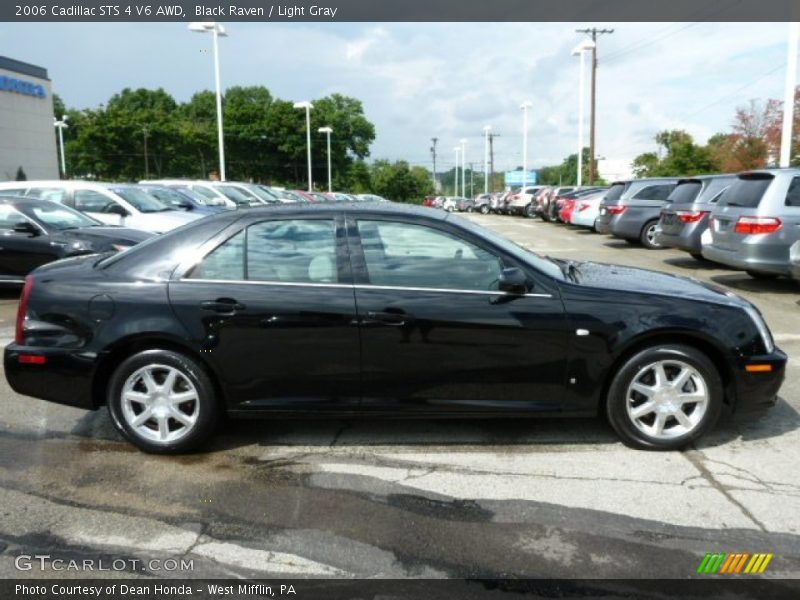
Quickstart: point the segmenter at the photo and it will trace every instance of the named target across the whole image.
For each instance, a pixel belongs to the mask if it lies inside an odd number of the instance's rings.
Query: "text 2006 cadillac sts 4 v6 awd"
[[[721,289],[689,279],[633,268],[558,260],[537,256],[476,225],[437,210],[361,203],[294,206],[225,213],[200,220],[117,254],[66,259],[35,270],[25,281],[14,343],[5,348],[5,373],[13,389],[23,394],[92,410],[106,404],[114,424],[125,437],[146,452],[173,453],[194,449],[210,436],[222,413],[238,417],[287,415],[477,417],[604,414],[626,444],[647,449],[678,449],[712,428],[725,404],[736,412],[773,406],[784,375],[786,355],[776,348],[762,316],[749,302]]]

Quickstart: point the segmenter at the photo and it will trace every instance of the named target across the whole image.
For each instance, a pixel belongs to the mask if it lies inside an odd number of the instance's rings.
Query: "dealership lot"
[[[89,413],[21,397],[0,382],[0,575],[40,575],[39,571],[16,571],[15,555],[44,554],[66,559],[126,558],[126,574],[208,577],[238,575],[425,577],[451,576],[684,577],[692,575],[706,551],[774,553],[767,574],[776,577],[800,577],[800,395],[800,285],[789,280],[757,281],[741,273],[698,262],[677,251],[652,251],[572,228],[521,218],[469,215],[531,249],[559,257],[634,265],[712,281],[745,296],[761,309],[778,343],[791,357],[779,405],[757,422],[726,417],[714,433],[683,453],[647,453],[626,449],[601,420],[461,421],[270,421],[226,424],[207,453],[180,457],[144,456],[118,437],[104,412]],[[12,292],[0,297],[0,336],[5,344],[11,337],[16,300]],[[193,571],[157,571],[169,558],[193,560]]]

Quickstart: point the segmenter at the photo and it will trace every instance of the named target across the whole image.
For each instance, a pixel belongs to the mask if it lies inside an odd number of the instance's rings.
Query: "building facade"
[[[53,102],[51,86],[46,69],[0,55],[0,181],[13,180],[21,173],[28,179],[59,179],[58,155],[53,118]]]

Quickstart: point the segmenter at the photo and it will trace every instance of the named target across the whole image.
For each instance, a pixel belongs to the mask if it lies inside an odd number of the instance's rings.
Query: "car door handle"
[[[200,304],[200,308],[203,310],[211,311],[219,313],[227,313],[232,314],[237,311],[244,310],[246,306],[237,302],[235,299],[229,298],[219,298],[212,301],[205,301]]]
[[[402,326],[414,320],[412,316],[404,312],[392,312],[370,311],[366,313],[368,321],[376,322],[391,326]]]

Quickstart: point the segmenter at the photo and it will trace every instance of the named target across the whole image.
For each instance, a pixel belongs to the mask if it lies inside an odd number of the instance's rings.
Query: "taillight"
[[[780,229],[782,223],[780,219],[771,217],[749,217],[743,216],[738,219],[735,226],[735,232],[748,235],[753,234],[759,234],[772,233]]]
[[[687,211],[677,210],[676,215],[681,222],[686,223],[693,223],[699,221],[705,215],[710,211]]]
[[[28,275],[25,280],[19,302],[17,315],[15,335],[15,343],[20,345],[24,343],[24,333],[23,329],[27,308],[28,301],[33,284],[33,276]]]
[[[619,215],[623,213],[624,213],[627,208],[627,206],[608,206],[607,209],[608,214],[613,215]]]
[[[584,202],[579,205],[578,210],[580,212],[590,208],[591,204],[586,202]]]

